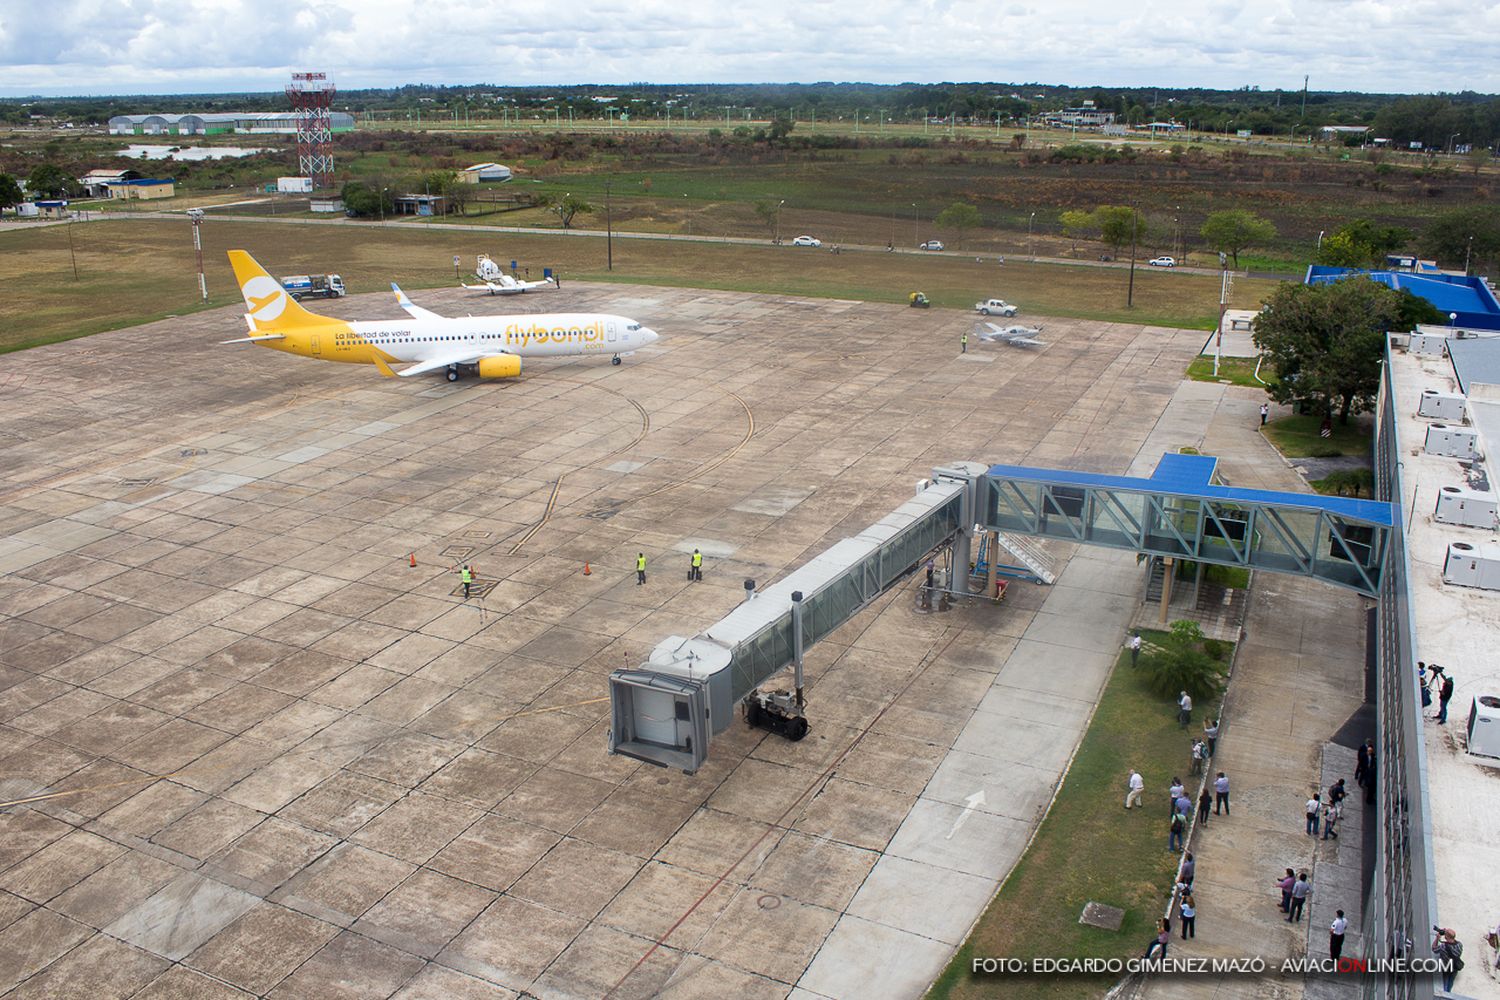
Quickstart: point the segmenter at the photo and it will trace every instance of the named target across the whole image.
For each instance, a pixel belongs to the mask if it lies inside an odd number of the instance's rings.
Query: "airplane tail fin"
[[[327,319],[304,308],[288,294],[279,281],[273,277],[248,253],[242,250],[228,250],[228,256],[246,304],[248,321],[252,332],[278,330],[324,324]]]

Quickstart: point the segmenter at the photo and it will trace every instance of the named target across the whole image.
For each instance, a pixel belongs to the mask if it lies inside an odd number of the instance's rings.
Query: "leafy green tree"
[[[771,123],[769,131],[769,140],[773,145],[785,143],[796,125],[789,115],[787,116],[777,116]]]
[[[340,195],[346,211],[357,217],[374,217],[393,212],[394,200],[388,191],[383,191],[374,186],[357,181],[349,181],[344,184]]]
[[[1477,176],[1490,161],[1492,157],[1491,151],[1484,145],[1474,145],[1466,156],[1473,175]]]
[[[1376,267],[1384,265],[1386,256],[1407,246],[1413,239],[1412,230],[1397,226],[1380,226],[1366,219],[1358,219],[1345,225],[1324,239],[1316,255],[1317,263],[1328,266],[1349,267]]]
[[[1355,268],[1364,267],[1369,265],[1372,251],[1369,245],[1360,243],[1346,232],[1338,231],[1326,237],[1318,248],[1315,257],[1316,263],[1325,266]]]
[[[1092,213],[1100,233],[1100,238],[1113,249],[1116,257],[1124,245],[1143,241],[1147,238],[1148,227],[1144,218],[1139,211],[1131,207],[1106,205],[1099,207]]]
[[[20,203],[24,198],[22,191],[16,178],[7,173],[0,173],[0,210],[12,207]]]
[[[578,214],[589,214],[596,210],[594,206],[586,201],[571,194],[567,194],[561,197],[553,195],[544,195],[537,199],[536,204],[548,210],[558,217],[563,228],[570,228],[574,217]]]
[[[1072,252],[1077,253],[1077,243],[1080,238],[1089,239],[1095,238],[1098,228],[1097,220],[1094,213],[1080,210],[1069,210],[1061,213],[1060,218],[1063,233],[1073,240]]]
[[[1147,645],[1140,660],[1140,668],[1148,689],[1162,697],[1175,699],[1179,692],[1186,691],[1196,701],[1204,701],[1215,697],[1224,689],[1226,665],[1205,651],[1207,642],[1198,624],[1187,620],[1172,622],[1168,634]]]
[[[934,221],[938,228],[952,233],[955,246],[960,245],[967,230],[977,228],[982,222],[979,210],[969,203],[956,202],[937,214]]]
[[[1278,402],[1289,403],[1297,399],[1318,399],[1328,413],[1338,408],[1340,422],[1347,424],[1350,414],[1372,409],[1377,396],[1387,332],[1412,328],[1403,324],[1401,294],[1388,287],[1358,275],[1318,285],[1283,284],[1270,296],[1254,324],[1253,340],[1276,376],[1267,391]]]
[[[1232,209],[1212,213],[1208,216],[1200,230],[1200,234],[1213,250],[1231,255],[1236,269],[1238,268],[1238,255],[1241,250],[1253,246],[1264,246],[1276,237],[1276,229],[1271,222],[1246,210]]]
[[[52,163],[43,163],[34,168],[29,175],[27,190],[33,197],[52,198],[66,197],[76,186],[75,180],[61,168]]]
[[[1422,234],[1419,245],[1422,254],[1432,258],[1449,267],[1461,267],[1467,258],[1472,269],[1494,264],[1500,256],[1500,210],[1493,206],[1474,206],[1450,210],[1436,217]]]
[[[778,223],[779,205],[768,200],[758,200],[753,205],[753,209],[757,216],[767,227],[774,237]]]

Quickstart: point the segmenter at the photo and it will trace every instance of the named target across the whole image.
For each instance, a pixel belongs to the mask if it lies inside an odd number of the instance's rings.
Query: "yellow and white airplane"
[[[246,303],[250,336],[223,343],[251,343],[287,353],[327,360],[376,366],[385,375],[407,377],[445,369],[448,381],[457,381],[462,371],[474,371],[480,378],[509,378],[521,374],[522,358],[580,355],[611,355],[613,365],[636,350],[658,340],[658,334],[632,319],[612,314],[574,313],[447,318],[414,305],[393,282],[397,302],[412,317],[405,321],[346,321],[313,313],[291,298],[280,284],[244,250],[229,250],[228,255]],[[410,365],[396,372],[391,365],[404,363]]]

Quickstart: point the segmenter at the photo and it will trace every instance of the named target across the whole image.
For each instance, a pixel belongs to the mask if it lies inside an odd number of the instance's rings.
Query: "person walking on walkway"
[[[1183,894],[1179,910],[1182,928],[1182,939],[1186,940],[1195,936],[1195,927],[1196,909],[1194,897],[1190,891]]]
[[[1374,804],[1376,799],[1378,770],[1376,753],[1372,750],[1369,755],[1365,777],[1365,804]]]
[[[1306,825],[1306,835],[1318,837],[1320,814],[1322,807],[1321,794],[1316,793],[1305,803]]]
[[[1209,821],[1209,815],[1211,803],[1211,794],[1206,787],[1200,793],[1198,804],[1198,822],[1200,826],[1206,826]]]
[[[1219,771],[1214,782],[1215,796],[1215,815],[1219,815],[1221,805],[1225,816],[1230,815],[1230,784],[1225,772]]]
[[[1465,966],[1461,957],[1463,946],[1457,939],[1455,931],[1450,928],[1438,928],[1432,946],[1434,954],[1439,959],[1443,988],[1445,992],[1452,993],[1455,976]]]
[[[1441,725],[1446,723],[1449,702],[1454,692],[1454,682],[1451,676],[1444,673],[1439,690],[1439,710],[1436,722]]]
[[[702,578],[702,555],[699,549],[695,548],[691,557],[690,567],[688,577],[689,581],[697,582],[701,582]]]
[[[1202,773],[1203,769],[1203,763],[1206,751],[1206,745],[1200,740],[1195,739],[1192,744],[1190,755],[1191,759],[1190,770],[1190,774],[1196,775]]]
[[[1206,740],[1206,748],[1205,759],[1211,759],[1215,752],[1217,739],[1219,734],[1219,720],[1215,719],[1210,720],[1206,718],[1204,722],[1204,736]]]
[[[1307,871],[1301,871],[1291,889],[1290,907],[1287,922],[1300,922],[1307,897],[1311,894],[1312,890]]]
[[[1189,888],[1192,886],[1195,876],[1195,860],[1192,852],[1186,852],[1179,871],[1179,880],[1181,885]]]
[[[636,563],[636,569],[638,580],[638,585],[643,585],[646,581],[646,575],[647,559],[643,553],[638,552]]]
[[[1177,803],[1184,793],[1185,787],[1178,776],[1174,776],[1169,787],[1169,817],[1177,811]]]
[[[1132,669],[1137,666],[1139,656],[1142,644],[1142,640],[1139,631],[1135,630],[1127,641],[1127,646],[1130,652]]]
[[[1347,921],[1342,909],[1336,910],[1336,916],[1330,926],[1330,941],[1329,945],[1330,957],[1336,962],[1341,956],[1347,925]]]
[[[1187,691],[1181,691],[1178,703],[1179,713],[1179,727],[1185,729],[1191,721],[1192,700]]]
[[[1336,824],[1340,817],[1339,809],[1334,803],[1330,802],[1324,805],[1323,814],[1323,831],[1321,839],[1326,840],[1330,838],[1337,839],[1339,835],[1335,831]]]
[[[1144,785],[1142,777],[1133,767],[1128,780],[1128,790],[1125,799],[1125,808],[1129,809],[1140,803]]]
[[[1259,410],[1260,422],[1260,426],[1262,427],[1266,426],[1268,420],[1269,412],[1268,404],[1263,402],[1260,406]]]
[[[463,595],[464,599],[468,599],[470,595],[470,591],[474,578],[471,568],[467,563],[461,566],[460,574],[460,578],[463,590]]]
[[[1286,868],[1284,877],[1274,884],[1281,890],[1280,910],[1284,913],[1289,913],[1292,888],[1296,881],[1296,875],[1293,868]]]
[[[1341,778],[1328,788],[1327,797],[1327,801],[1333,805],[1341,811],[1343,802],[1347,796],[1346,785],[1345,779]]]
[[[1174,811],[1170,822],[1169,843],[1169,851],[1175,853],[1181,851],[1187,821],[1183,813]]]
[[[1354,777],[1357,785],[1363,787],[1366,780],[1366,776],[1373,751],[1373,740],[1366,740],[1357,750],[1357,759]]]

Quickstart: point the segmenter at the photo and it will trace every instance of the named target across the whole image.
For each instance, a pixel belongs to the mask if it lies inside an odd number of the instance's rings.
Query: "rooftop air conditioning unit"
[[[1447,339],[1446,335],[1412,333],[1408,349],[1410,354],[1441,357],[1445,355]]]
[[[1428,454],[1470,460],[1477,457],[1477,436],[1475,431],[1470,428],[1436,423],[1428,426],[1423,450]]]
[[[1458,422],[1464,420],[1466,407],[1464,395],[1443,393],[1430,389],[1423,392],[1419,401],[1418,416]]]
[[[1500,519],[1500,505],[1490,494],[1455,486],[1445,486],[1440,489],[1433,516],[1437,522],[1495,530]]]
[[[1478,545],[1462,542],[1454,542],[1449,545],[1443,568],[1443,579],[1446,583],[1489,590],[1500,590],[1500,545]]]
[[[1482,695],[1473,700],[1467,728],[1467,746],[1471,754],[1500,759],[1500,698],[1489,695]]]

